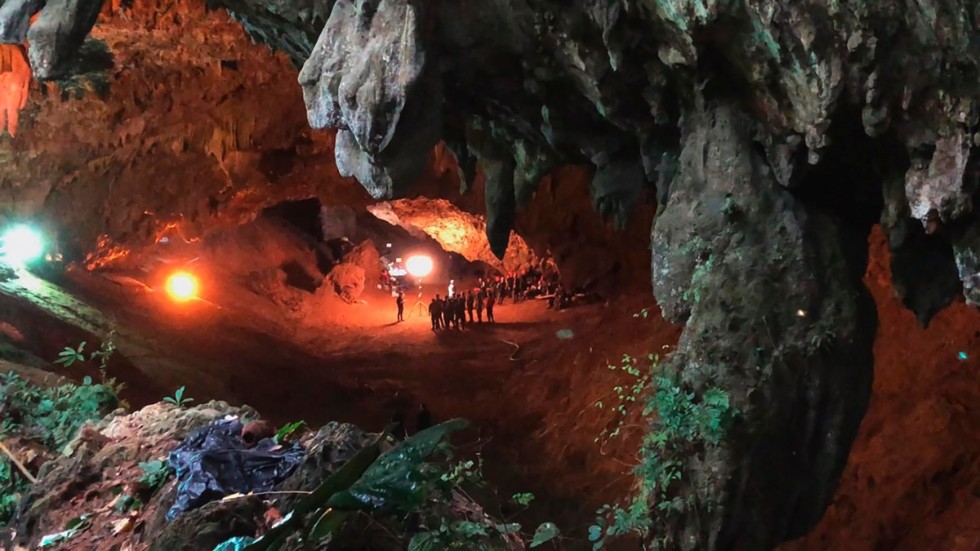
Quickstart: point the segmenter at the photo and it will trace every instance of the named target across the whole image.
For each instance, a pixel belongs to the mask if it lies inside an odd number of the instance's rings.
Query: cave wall
[[[975,404],[980,403],[980,388],[976,383],[976,370],[980,356],[980,312],[960,301],[937,314],[928,328],[921,327],[914,314],[904,307],[891,282],[891,260],[885,231],[877,227],[870,237],[870,260],[864,280],[877,304],[879,324],[875,342],[875,378],[868,412],[863,420],[833,502],[814,531],[801,540],[780,546],[784,551],[861,550],[976,549],[980,544],[980,502],[977,498],[980,475],[980,420],[975,412]]]
[[[584,288],[606,297],[637,291],[650,292],[649,264],[650,258],[649,230],[655,211],[653,197],[633,205],[630,218],[625,227],[618,228],[610,221],[604,220],[596,210],[589,188],[591,170],[584,166],[568,166],[557,169],[546,176],[526,205],[517,211],[515,225],[518,233],[523,236],[538,254],[550,257],[558,268],[563,283],[571,289]]]
[[[359,186],[338,176],[333,160],[333,135],[309,130],[291,61],[264,46],[249,44],[243,29],[224,12],[207,10],[199,1],[144,2],[102,17],[91,36],[112,58],[112,64],[57,82],[34,82],[15,137],[0,137],[0,217],[39,219],[60,233],[64,247],[80,258],[98,248],[91,265],[99,265],[114,253],[148,244],[168,233],[192,240],[213,226],[239,224],[254,218],[262,208],[288,199],[318,196],[326,204],[364,205],[368,198]]]

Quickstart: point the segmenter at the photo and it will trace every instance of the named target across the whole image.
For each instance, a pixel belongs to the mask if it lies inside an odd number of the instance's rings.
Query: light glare
[[[169,276],[166,283],[166,290],[172,299],[178,302],[186,302],[196,297],[198,289],[198,281],[196,277],[186,272],[177,272]]]
[[[0,253],[9,264],[16,265],[21,265],[41,258],[44,252],[44,243],[40,233],[24,225],[20,225],[7,230],[0,239]]]
[[[433,261],[429,256],[417,255],[408,258],[405,264],[407,272],[415,277],[419,278],[424,277],[430,274],[433,268]]]

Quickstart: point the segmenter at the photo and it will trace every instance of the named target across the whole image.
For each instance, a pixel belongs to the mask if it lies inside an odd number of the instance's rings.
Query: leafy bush
[[[59,452],[75,436],[82,424],[100,419],[117,407],[118,400],[112,388],[104,385],[94,385],[89,381],[81,385],[68,384],[51,388],[41,388],[28,383],[13,373],[0,374],[0,439],[14,435],[18,435],[37,441],[52,451]],[[0,456],[0,525],[6,523],[13,514],[20,496],[30,484],[19,474],[15,472],[7,459]]]
[[[464,427],[466,421],[454,420],[424,430],[401,442],[384,454],[380,454],[380,440],[364,448],[297,505],[283,520],[260,539],[248,542],[225,542],[219,549],[242,549],[246,551],[269,551],[281,549],[289,542],[298,539],[305,545],[315,545],[338,534],[350,519],[369,517],[372,526],[383,526],[384,536],[414,551],[457,549],[503,549],[507,540],[519,537],[521,524],[495,521],[469,498],[473,510],[460,510],[460,498],[466,495],[462,485],[483,485],[481,458],[451,463],[452,448],[444,441],[449,434]],[[544,523],[534,535],[531,547],[537,547],[560,536],[554,523]],[[529,503],[533,496],[519,493],[519,500]],[[415,528],[407,531],[405,519],[410,519]],[[446,461],[432,462],[440,456],[444,456]]]
[[[634,380],[645,383],[652,376],[656,390],[646,390],[642,401],[644,418],[650,418],[650,429],[642,441],[638,464],[634,469],[636,484],[635,493],[626,504],[615,506],[607,504],[598,509],[596,523],[589,528],[589,537],[594,549],[601,549],[608,538],[633,533],[647,538],[655,524],[668,521],[671,516],[685,511],[694,505],[692,494],[683,496],[677,491],[679,482],[684,478],[683,468],[685,458],[693,455],[703,448],[719,444],[736,418],[737,412],[730,402],[729,396],[721,388],[711,387],[698,394],[686,389],[673,378],[655,374],[660,369],[655,356],[651,356],[650,374],[642,376],[635,372],[632,362],[624,362]],[[625,400],[620,403],[633,403],[639,393],[636,386],[631,386]],[[609,435],[618,434],[618,429]]]
[[[13,373],[0,376],[0,415],[3,419],[0,434],[19,434],[37,441],[54,451],[60,451],[75,435],[83,423],[100,419],[117,407],[119,399],[108,386],[97,384],[67,384],[51,388],[42,388],[31,385]]]
[[[14,467],[6,457],[0,455],[0,526],[3,526],[12,517],[15,512],[21,496],[25,492],[29,485],[26,479],[14,472]]]

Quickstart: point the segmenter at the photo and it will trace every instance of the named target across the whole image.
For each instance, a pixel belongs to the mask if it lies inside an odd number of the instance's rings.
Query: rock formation
[[[508,244],[507,253],[502,259],[495,256],[486,241],[486,224],[483,217],[465,212],[444,199],[429,199],[421,197],[413,199],[404,199],[379,203],[368,207],[369,211],[377,217],[392,224],[403,227],[411,233],[426,235],[440,244],[446,251],[455,252],[472,261],[482,261],[503,271],[515,271],[528,267],[537,261],[536,255],[532,252],[523,238],[512,231]]]
[[[392,0],[359,2],[338,0],[300,77],[312,126],[339,128],[336,159],[343,173],[356,176],[375,198],[402,195],[417,174],[420,155],[442,137],[464,167],[477,158],[486,178],[487,233],[493,253],[503,256],[518,207],[530,197],[543,174],[565,162],[587,161],[593,165],[592,193],[598,211],[623,223],[646,185],[656,182],[660,213],[653,232],[655,292],[669,319],[688,324],[672,365],[694,389],[718,383],[745,411],[742,427],[717,454],[691,461],[698,477],[690,487],[710,494],[720,508],[698,513],[679,528],[681,547],[757,548],[802,535],[816,523],[827,504],[866,406],[869,393],[874,314],[859,281],[870,223],[881,217],[891,237],[896,285],[924,323],[962,287],[968,302],[976,303],[979,220],[973,209],[977,172],[970,161],[978,103],[975,5],[955,0],[940,0],[908,8],[900,1],[846,6],[815,0],[790,6],[768,0],[725,2],[579,2],[560,7],[545,0],[473,5]],[[911,269],[928,258],[935,266],[927,270]]]
[[[812,210],[779,185],[776,176],[750,142],[751,120],[729,103],[708,103],[686,114],[679,174],[670,186],[668,202],[655,223],[652,236],[654,291],[666,319],[686,325],[677,351],[669,358],[668,368],[679,372],[683,383],[696,391],[716,385],[727,390],[742,418],[733,435],[722,447],[688,459],[689,484],[697,505],[674,539],[683,549],[765,549],[806,534],[821,517],[831,498],[870,397],[876,320],[874,304],[860,280],[867,262],[861,235],[851,236],[840,220]]]
[[[894,286],[923,324],[962,293],[969,304],[980,305],[980,216],[977,211],[977,125],[980,120],[980,6],[969,0],[878,1],[845,4],[827,1],[724,0],[439,2],[412,0],[263,1],[219,0],[251,35],[304,64],[299,77],[310,125],[337,130],[329,147],[314,137],[283,136],[268,116],[246,123],[224,113],[222,127],[186,142],[182,132],[162,133],[153,145],[168,157],[192,148],[198,163],[210,169],[208,193],[142,202],[106,198],[123,212],[144,218],[105,222],[150,238],[174,211],[199,213],[194,222],[210,216],[208,205],[261,205],[250,192],[277,161],[267,150],[246,145],[260,140],[297,153],[332,152],[340,176],[354,176],[375,200],[407,195],[440,140],[453,154],[468,186],[478,165],[485,180],[486,231],[492,253],[502,259],[522,206],[533,196],[542,177],[566,164],[590,164],[593,206],[621,226],[654,187],[660,212],[652,231],[654,290],[667,318],[687,326],[671,366],[693,390],[716,384],[730,393],[744,417],[720,449],[690,461],[690,493],[711,495],[717,509],[697,509],[674,528],[680,548],[754,549],[802,535],[816,523],[828,503],[868,399],[875,315],[860,282],[870,226],[880,220],[890,241]],[[48,4],[28,34],[35,77],[60,75],[94,20],[94,3],[67,0]],[[142,113],[118,131],[123,144],[143,130]],[[108,174],[97,162],[74,162],[75,172]],[[139,90],[134,106],[173,91]],[[271,92],[281,84],[264,73],[260,84]],[[99,147],[103,166],[115,166],[116,158]],[[8,0],[0,16],[26,9]],[[299,101],[298,94],[275,92],[278,101]],[[29,176],[48,165],[24,161]],[[221,67],[204,55],[201,72]],[[8,30],[19,37],[23,17]]]

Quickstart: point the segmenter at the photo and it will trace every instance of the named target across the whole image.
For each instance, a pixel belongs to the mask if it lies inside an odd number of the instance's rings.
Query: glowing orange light
[[[431,257],[420,255],[409,257],[406,261],[405,266],[408,273],[415,277],[420,278],[429,275],[433,268],[433,262]]]
[[[169,276],[166,283],[166,291],[172,299],[178,302],[186,302],[196,297],[199,284],[196,277],[186,272],[176,272]]]

